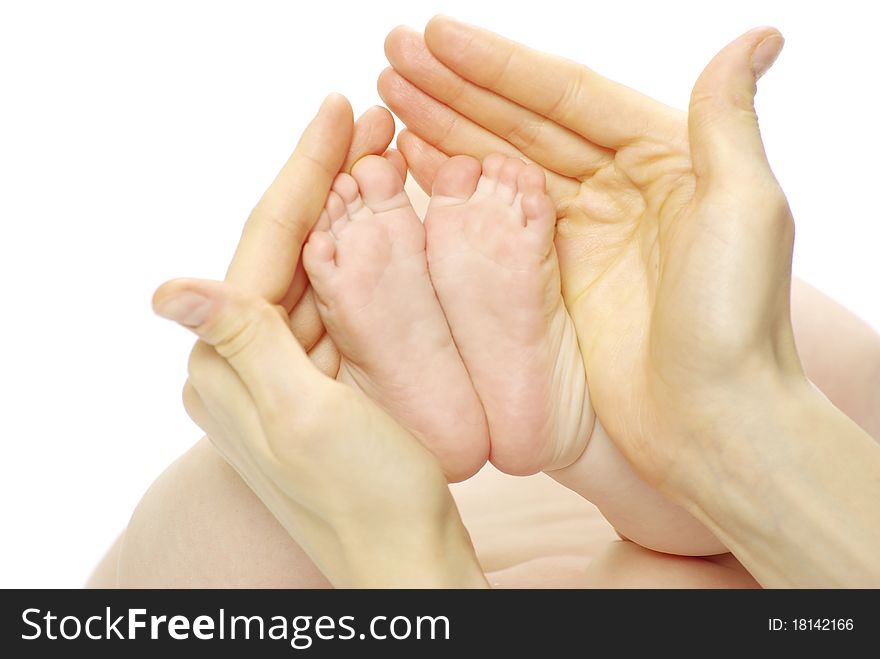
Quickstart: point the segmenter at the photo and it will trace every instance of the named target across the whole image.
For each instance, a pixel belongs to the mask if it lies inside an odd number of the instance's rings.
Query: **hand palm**
[[[563,281],[563,295],[576,327],[587,370],[593,401],[603,423],[613,436],[626,432],[645,411],[643,392],[633,384],[643,382],[651,357],[648,344],[653,316],[675,311],[656,307],[657,292],[669,228],[687,210],[693,197],[695,182],[686,141],[686,123],[683,115],[679,133],[636,142],[617,151],[612,162],[580,181],[574,198],[556,198],[559,213],[556,241]]]
[[[575,322],[586,364],[592,399],[601,422],[645,476],[661,478],[674,445],[668,440],[658,454],[653,436],[681,432],[675,417],[691,409],[704,384],[729,376],[751,341],[767,336],[767,325],[787,313],[786,239],[790,250],[790,221],[759,224],[768,214],[790,220],[786,204],[769,171],[743,172],[731,190],[756,190],[750,204],[716,184],[709,195],[700,193],[692,159],[686,115],[599,76],[577,64],[538,53],[490,33],[440,17],[428,24],[424,37],[401,27],[390,34],[385,48],[393,68],[380,76],[379,89],[389,107],[408,125],[397,141],[418,181],[428,190],[435,170],[446,156],[464,153],[480,158],[494,151],[523,157],[545,167],[549,191],[558,206],[557,246],[563,278],[563,296]],[[768,240],[767,226],[777,227]],[[765,282],[780,281],[778,290]]]

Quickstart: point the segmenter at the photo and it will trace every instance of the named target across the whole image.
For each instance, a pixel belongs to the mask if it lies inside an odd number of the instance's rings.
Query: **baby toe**
[[[341,197],[335,190],[330,190],[325,207],[329,228],[335,236],[339,236],[341,232],[347,225],[349,221],[348,209],[346,204]]]
[[[546,189],[546,179],[543,169],[537,165],[533,164],[524,165],[518,173],[515,184],[518,191],[524,195],[535,192],[540,193],[544,193]]]
[[[358,185],[353,177],[345,173],[341,173],[335,178],[332,189],[343,201],[347,206],[355,201],[359,194]]]
[[[526,230],[534,236],[545,249],[552,245],[556,217],[555,206],[550,198],[541,191],[531,191],[522,195],[521,206],[525,221]]]
[[[446,161],[438,170],[435,176],[432,188],[432,197],[447,197],[459,203],[467,200],[474,194],[482,171],[481,164],[475,159],[468,156],[455,156]]]
[[[517,191],[517,180],[520,173],[526,167],[525,163],[517,158],[507,158],[501,168],[498,179],[499,181],[496,191],[496,195],[506,203],[512,203],[516,197]]]
[[[331,224],[328,211],[324,208],[321,212],[317,221],[313,229],[315,231],[326,231],[330,230]]]
[[[357,162],[352,171],[352,175],[360,191],[360,195],[365,205],[373,212],[382,212],[407,205],[408,201],[404,192],[404,183],[394,165],[385,158],[378,156],[367,156]]]
[[[336,194],[341,201],[345,210],[344,215],[340,217],[345,221],[340,224],[340,230],[346,225],[348,220],[354,220],[361,219],[363,215],[364,204],[361,197],[358,184],[354,178],[350,175],[343,173],[337,176],[334,182],[330,195]],[[331,225],[335,227],[335,222],[331,212]]]
[[[489,195],[494,193],[497,187],[501,171],[507,159],[505,155],[493,154],[484,159],[482,166],[482,173],[477,188],[477,193]]]
[[[325,288],[335,273],[336,240],[330,232],[324,231],[313,231],[303,250],[303,265],[313,286],[320,292]]]

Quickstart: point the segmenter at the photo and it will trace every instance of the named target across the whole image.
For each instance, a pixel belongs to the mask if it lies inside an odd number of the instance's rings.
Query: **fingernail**
[[[211,309],[211,300],[201,295],[190,292],[185,292],[172,297],[159,303],[155,308],[155,312],[162,317],[176,322],[184,326],[192,328],[201,325],[206,319]]]
[[[752,57],[752,65],[753,71],[757,79],[764,75],[778,57],[784,45],[784,38],[777,33],[769,36],[760,42],[753,52]]]

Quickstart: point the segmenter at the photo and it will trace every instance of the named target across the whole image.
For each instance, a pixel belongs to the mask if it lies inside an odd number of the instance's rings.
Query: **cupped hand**
[[[227,283],[202,280],[172,280],[158,289],[154,297],[155,312],[192,330],[210,350],[191,367],[191,381],[203,404],[204,414],[196,419],[221,453],[304,550],[333,585],[346,587],[481,586],[487,585],[438,463],[419,442],[363,395],[319,372],[289,329],[286,309]]]
[[[334,178],[366,154],[385,152],[393,134],[393,121],[386,110],[374,108],[353,125],[350,105],[342,96],[330,95],[304,133],[294,153],[250,215],[225,283],[195,280],[175,280],[158,289],[153,303],[158,313],[189,327],[200,337],[189,359],[189,377],[184,398],[188,413],[209,436],[213,444],[335,586],[482,585],[486,584],[438,464],[419,443],[366,398],[332,379],[338,367],[338,355],[324,330],[299,259],[303,244],[321,211]],[[395,151],[385,154],[403,173],[406,165]]]
[[[378,106],[371,108],[353,124],[351,108],[346,98],[334,93],[324,101],[317,115],[304,132],[294,152],[249,215],[225,280],[264,298],[272,304],[280,304],[288,313],[292,331],[322,371],[334,375],[338,366],[338,355],[321,322],[309,283],[300,261],[302,247],[322,209],[335,176],[341,171],[348,172],[358,160],[367,155],[386,155],[403,175],[407,167],[398,152],[387,150],[394,134],[394,120],[386,109]]]
[[[804,382],[788,319],[793,224],[788,205],[766,161],[753,106],[757,78],[771,65],[783,45],[782,36],[772,28],[758,28],[733,41],[712,60],[695,85],[687,115],[600,76],[583,66],[535,51],[478,28],[438,16],[427,25],[424,37],[403,27],[390,33],[385,48],[392,67],[381,74],[378,88],[387,105],[408,127],[397,143],[422,187],[430,191],[434,173],[449,155],[466,154],[480,158],[494,151],[521,157],[543,166],[558,213],[557,238],[564,298],[575,322],[597,416],[616,443],[648,481],[673,495],[685,485],[676,467],[701,442],[724,437],[724,427],[741,427],[742,401],[753,401],[783,380]]]
[[[302,248],[323,207],[332,182],[339,171],[349,171],[358,160],[367,155],[384,155],[404,174],[407,167],[399,153],[388,148],[394,134],[394,121],[387,109],[377,106],[369,109],[354,123],[350,104],[345,97],[334,93],[326,98],[316,116],[303,133],[294,152],[256,205],[248,218],[225,280],[286,310],[290,330],[320,369],[333,377],[339,368],[339,353],[326,331],[319,315],[312,290],[300,261]],[[191,418],[205,418],[204,405],[191,382],[187,381],[184,390],[184,403]],[[201,360],[210,357],[211,349],[203,342],[197,342],[190,357],[190,368],[196,367]]]

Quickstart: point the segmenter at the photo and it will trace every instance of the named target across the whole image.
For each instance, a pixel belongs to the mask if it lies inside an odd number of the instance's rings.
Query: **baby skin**
[[[590,403],[586,375],[574,328],[563,302],[554,241],[556,208],[546,194],[543,170],[516,159],[494,154],[481,163],[464,155],[450,158],[437,173],[424,226],[411,206],[396,168],[375,155],[361,160],[349,175],[339,174],[302,257],[314,290],[323,322],[343,356],[338,379],[365,392],[434,452],[450,481],[463,480],[479,469],[488,457],[501,471],[520,476],[544,470],[597,505],[617,528],[630,539],[661,551],[698,554],[723,552],[717,541],[684,511],[659,495],[636,476],[597,422]]]
[[[437,457],[449,481],[467,480],[485,464],[490,447],[484,411],[449,329],[428,272],[425,231],[404,190],[404,184],[393,165],[379,156],[369,156],[357,162],[350,175],[338,174],[317,224],[303,250],[303,263],[313,287],[321,319],[342,356],[337,379],[362,391],[419,439]]]

